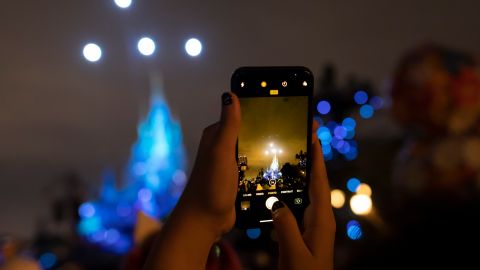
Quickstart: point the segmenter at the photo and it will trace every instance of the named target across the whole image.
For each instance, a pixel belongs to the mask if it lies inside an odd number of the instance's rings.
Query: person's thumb
[[[301,234],[296,220],[293,214],[290,210],[284,203],[280,201],[276,201],[272,207],[272,215],[275,231],[278,241],[280,252],[280,256],[283,256],[283,254],[291,254],[287,256],[299,256],[296,258],[300,258],[304,256],[308,250],[304,242]]]
[[[228,145],[229,146],[235,147],[240,127],[241,122],[241,118],[240,105],[238,98],[234,93],[230,92],[223,93],[221,98],[222,102],[222,109],[220,122],[219,133],[219,143]]]

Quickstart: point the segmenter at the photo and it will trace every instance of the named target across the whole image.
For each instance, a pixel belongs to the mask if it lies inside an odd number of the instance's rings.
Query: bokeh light
[[[359,112],[361,117],[365,119],[368,119],[372,117],[374,113],[374,110],[372,106],[367,104],[360,106],[360,110]]]
[[[334,129],[334,134],[336,138],[340,139],[344,139],[347,135],[347,130],[344,126],[340,125],[338,126]]]
[[[320,140],[321,140],[321,144],[324,145],[330,144],[332,137],[330,131],[327,127],[320,127],[317,131],[317,135]]]
[[[347,235],[351,240],[356,240],[360,239],[363,235],[362,229],[361,228],[360,223],[355,220],[352,220],[348,222],[346,227]]]
[[[116,243],[120,238],[120,233],[115,229],[110,229],[106,231],[105,235],[105,239],[106,243],[112,245]]]
[[[138,41],[138,45],[137,46],[140,53],[146,56],[148,56],[152,55],[155,51],[156,47],[155,43],[151,38],[147,37],[143,37]]]
[[[370,213],[372,208],[372,202],[370,196],[368,196],[364,194],[355,194],[350,200],[350,206],[353,212],[358,215],[366,215]]]
[[[90,43],[86,45],[85,45],[83,50],[83,54],[86,59],[87,60],[91,62],[97,62],[102,56],[102,51],[100,47],[96,44],[94,43]]]
[[[356,126],[356,121],[352,118],[349,117],[345,118],[342,122],[342,126],[344,126],[348,132],[349,131],[354,130]]]
[[[335,189],[331,191],[331,203],[334,208],[340,208],[344,206],[345,202],[345,194],[342,190],[338,189]]]
[[[330,155],[332,150],[330,144],[325,144],[327,145],[322,145],[322,151],[324,156],[326,156]]]
[[[383,108],[384,102],[383,98],[382,98],[378,96],[373,96],[369,102],[369,104],[376,110],[378,110]]]
[[[127,8],[131,6],[132,2],[132,0],[114,0],[115,3],[118,7],[123,8]]]
[[[352,192],[355,192],[358,187],[361,183],[359,179],[355,178],[350,178],[347,182],[347,189]]]
[[[321,100],[317,105],[317,110],[320,114],[325,115],[329,113],[331,109],[331,106],[329,102],[325,100]]]
[[[149,202],[152,198],[152,194],[151,190],[150,190],[146,188],[143,188],[138,191],[138,199],[142,202]]]
[[[368,101],[368,94],[364,91],[362,90],[358,90],[354,95],[354,100],[357,104],[361,105],[364,104]]]
[[[346,153],[344,155],[345,159],[349,161],[356,159],[358,155],[358,150],[356,145],[352,144],[353,143],[355,142],[351,141],[350,144],[350,150]]]
[[[251,239],[258,239],[260,237],[261,233],[261,229],[259,228],[254,228],[250,229],[247,229],[246,232],[247,236]]]
[[[367,184],[366,183],[362,183],[357,187],[356,192],[358,194],[363,194],[369,196],[373,195],[372,194],[372,190],[371,187]]]
[[[39,262],[43,269],[49,269],[53,267],[56,263],[57,261],[57,257],[55,254],[49,252],[42,254],[39,258]]]
[[[93,217],[95,214],[95,208],[93,204],[91,203],[86,202],[81,204],[78,210],[80,217],[87,218]]]
[[[185,49],[188,55],[195,57],[199,55],[202,51],[202,44],[199,40],[195,38],[190,38],[185,44]]]

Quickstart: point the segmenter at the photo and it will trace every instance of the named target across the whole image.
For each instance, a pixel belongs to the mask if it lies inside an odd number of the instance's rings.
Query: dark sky
[[[0,231],[23,235],[31,234],[36,220],[45,216],[50,196],[47,191],[66,170],[76,170],[93,189],[99,184],[101,171],[108,166],[120,171],[128,158],[131,146],[136,138],[136,125],[147,110],[149,93],[149,73],[161,70],[165,79],[165,95],[173,113],[181,122],[189,160],[193,160],[202,129],[218,119],[221,92],[228,90],[231,73],[238,67],[246,65],[304,65],[317,73],[325,62],[333,62],[339,70],[341,81],[351,72],[363,78],[370,78],[379,88],[393,70],[401,54],[411,47],[427,41],[434,41],[479,55],[480,0],[392,0],[340,1],[330,0],[204,1],[178,0],[172,1],[136,0],[131,9],[121,10],[109,0],[64,1],[8,0],[0,4],[0,214]],[[136,50],[136,40],[143,35],[151,35],[158,43],[157,53],[151,58],[140,57]],[[103,47],[104,56],[100,62],[93,64],[85,61],[81,53],[82,47],[93,40]],[[194,59],[186,56],[182,45],[190,36],[196,36],[204,42],[204,54]]]
[[[242,118],[242,125],[239,136],[239,146],[238,151],[240,155],[246,155],[248,159],[248,164],[250,168],[246,173],[246,178],[257,177],[259,167],[266,169],[272,163],[272,156],[270,143],[273,143],[273,148],[278,150],[281,149],[282,153],[277,155],[280,166],[287,162],[295,164],[295,154],[301,150],[306,152],[307,135],[308,97],[263,97],[259,98],[241,98]],[[269,155],[264,152],[269,150]]]

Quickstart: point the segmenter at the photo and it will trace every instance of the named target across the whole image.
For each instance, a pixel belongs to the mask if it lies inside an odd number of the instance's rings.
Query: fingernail
[[[222,100],[222,104],[224,105],[228,105],[232,104],[232,98],[230,94],[231,93],[226,92],[224,93],[223,93],[221,98]]]
[[[285,207],[284,203],[280,201],[276,201],[273,205],[271,209],[272,213],[272,214],[274,217],[278,214],[278,210],[284,207]]]

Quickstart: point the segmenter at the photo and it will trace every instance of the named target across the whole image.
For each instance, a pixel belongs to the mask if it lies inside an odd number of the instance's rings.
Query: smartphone
[[[231,89],[240,99],[242,123],[237,142],[238,190],[236,201],[236,227],[246,229],[267,226],[272,223],[271,208],[275,201],[279,200],[285,203],[292,211],[300,225],[303,218],[304,209],[309,205],[308,192],[308,182],[310,174],[311,162],[312,97],[314,79],[311,71],[304,67],[241,67],[234,72],[231,79]]]

